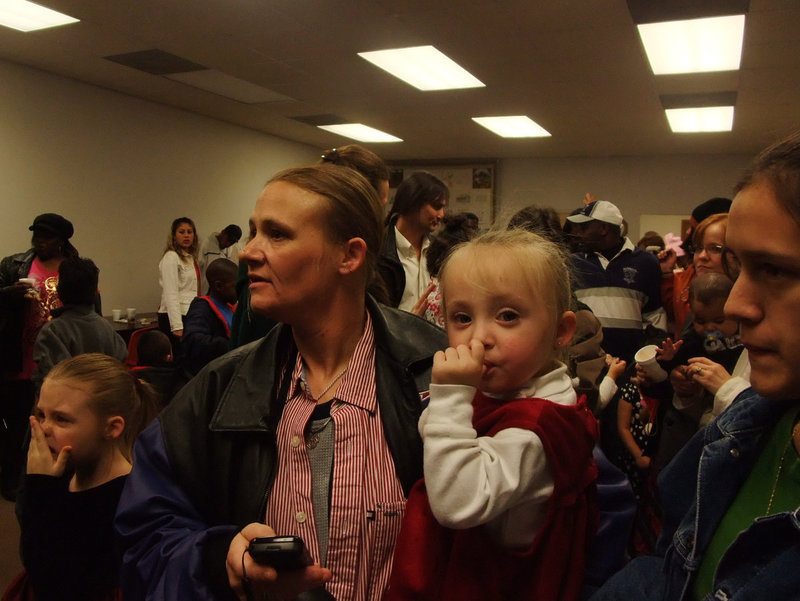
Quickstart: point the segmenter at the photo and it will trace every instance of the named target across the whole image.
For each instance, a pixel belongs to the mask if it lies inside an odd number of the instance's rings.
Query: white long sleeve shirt
[[[485,525],[490,536],[505,548],[523,548],[531,543],[544,520],[547,502],[552,494],[554,482],[541,439],[530,430],[509,428],[490,436],[478,436],[472,425],[472,402],[476,389],[472,386],[431,384],[429,405],[420,417],[419,430],[424,442],[424,474],[431,509],[437,520],[446,527],[456,529]],[[577,399],[566,366],[560,364],[558,368],[528,383],[513,398],[538,397],[564,405],[576,405]]]
[[[745,348],[740,355],[734,368],[732,373],[732,377],[720,386],[714,398],[711,416],[713,418],[723,412],[742,391],[750,387],[750,374],[751,370],[748,353]]]
[[[158,312],[168,314],[171,331],[183,330],[182,316],[187,313],[190,303],[198,294],[197,274],[194,263],[191,257],[184,261],[178,255],[175,251],[170,250],[165,253],[159,263],[159,283],[162,289],[161,300]]]

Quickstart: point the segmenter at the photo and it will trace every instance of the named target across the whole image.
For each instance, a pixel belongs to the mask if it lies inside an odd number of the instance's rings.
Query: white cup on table
[[[113,321],[117,322],[121,320],[121,309],[113,309],[112,312],[112,317]]]
[[[130,322],[135,321],[136,315],[136,309],[134,308],[127,308],[126,311],[127,320]]]

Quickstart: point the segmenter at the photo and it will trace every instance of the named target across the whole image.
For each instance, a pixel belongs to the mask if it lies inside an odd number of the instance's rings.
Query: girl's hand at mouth
[[[45,435],[37,418],[32,415],[29,419],[31,427],[31,439],[28,452],[27,463],[27,473],[32,474],[39,474],[59,477],[64,474],[71,451],[71,446],[64,446],[56,456],[47,443]]]
[[[481,379],[484,369],[484,346],[478,339],[472,339],[469,346],[459,344],[457,348],[450,347],[443,351],[435,353],[432,374],[432,384],[448,384],[467,385],[477,387]]]

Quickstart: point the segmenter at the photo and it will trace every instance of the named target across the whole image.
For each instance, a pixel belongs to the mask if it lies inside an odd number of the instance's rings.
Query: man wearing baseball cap
[[[658,261],[654,255],[636,247],[629,239],[620,233],[624,218],[616,205],[599,199],[588,204],[578,213],[567,218],[579,242],[579,252],[571,255],[577,278],[575,292],[578,299],[590,307],[603,327],[603,346],[607,353],[630,362],[636,351],[646,343],[645,329],[649,325],[666,332],[667,322],[666,314],[661,304],[660,286],[661,272]]]

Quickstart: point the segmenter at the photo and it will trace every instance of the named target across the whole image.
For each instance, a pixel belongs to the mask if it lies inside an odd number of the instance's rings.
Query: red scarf
[[[208,304],[212,310],[221,322],[225,328],[226,337],[230,339],[231,335],[231,330],[226,318],[213,299],[209,296],[202,296],[198,298],[200,298],[208,303]],[[226,303],[233,313],[236,309],[236,304]]]

